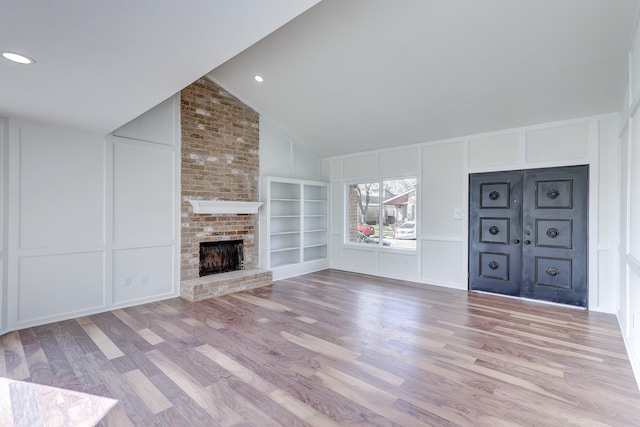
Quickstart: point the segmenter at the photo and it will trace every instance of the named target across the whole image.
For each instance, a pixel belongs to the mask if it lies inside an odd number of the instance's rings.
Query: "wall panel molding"
[[[589,241],[589,258],[594,266],[590,271],[591,309],[606,312],[615,312],[618,291],[614,280],[617,275],[617,258],[612,255],[607,256],[608,263],[600,262],[600,266],[606,266],[606,278],[599,274],[598,259],[603,256],[600,252],[615,253],[616,241],[610,238],[601,244],[597,238],[600,212],[606,212],[610,218],[617,218],[617,206],[611,207],[612,199],[608,198],[605,207],[600,206],[599,189],[603,185],[609,188],[619,188],[618,179],[611,179],[617,168],[608,166],[601,175],[599,166],[600,140],[599,125],[604,122],[613,129],[619,123],[619,113],[609,113],[598,115],[558,121],[434,141],[323,159],[332,184],[332,210],[338,210],[343,218],[346,200],[342,191],[338,193],[334,189],[362,179],[380,179],[377,168],[373,167],[383,153],[418,148],[421,154],[418,173],[421,232],[417,249],[419,260],[415,278],[410,280],[422,283],[431,283],[461,289],[467,289],[468,205],[468,177],[470,173],[572,166],[588,164],[590,168],[590,184],[589,227],[593,234]],[[344,228],[348,222],[343,219],[340,224],[332,220],[331,245],[331,266],[350,271],[365,272],[363,266],[350,263],[350,258],[343,255],[352,249],[350,245],[344,243]],[[434,173],[432,169],[442,163],[434,163],[432,154],[445,153],[457,143],[460,147],[460,156],[445,156],[451,170],[460,170],[458,178],[462,185],[455,184],[451,201],[438,192],[439,185],[443,186],[448,180],[440,173]],[[532,157],[527,157],[527,145],[532,141],[526,137],[534,134],[542,137],[551,136],[556,141],[570,138],[571,150],[564,150],[560,158],[539,153]],[[494,148],[509,141],[517,145],[495,164],[491,164],[491,156],[486,156],[478,161],[471,157],[476,147],[471,147],[474,141]],[[447,246],[451,244],[460,245],[442,265],[425,259],[425,249],[429,246],[432,256],[441,253],[433,245]],[[446,268],[450,271],[456,269],[462,273],[452,278],[429,270],[433,268]],[[449,222],[453,216],[453,208],[463,208],[466,216],[458,223]],[[451,230],[438,226],[431,231],[423,226],[426,217],[433,228],[434,220],[446,223]],[[608,141],[606,156],[615,156],[618,150],[613,142]],[[434,196],[433,200],[426,198],[425,193],[428,184],[434,190],[427,193]],[[374,264],[368,274],[379,274],[378,265]],[[362,248],[376,254],[379,248]],[[606,134],[609,139],[615,136],[615,130]],[[333,231],[334,224],[340,229],[340,234]],[[442,207],[443,196],[447,201],[446,207]],[[611,229],[605,235],[611,236]],[[433,211],[439,212],[434,218]],[[461,232],[457,236],[458,225]]]
[[[177,296],[179,245],[175,232],[179,229],[179,199],[180,141],[175,112],[179,112],[179,96],[174,96],[164,108],[167,117],[157,116],[135,129],[138,134],[147,128],[151,136],[147,139],[162,138],[161,142],[148,142],[109,135],[100,135],[79,130],[14,119],[0,119],[0,126],[7,126],[0,133],[0,157],[2,164],[0,195],[4,235],[0,234],[0,245],[3,249],[4,265],[0,295],[0,333],[105,311],[110,309]],[[163,258],[170,265],[160,268],[146,256],[138,257],[133,266],[136,275],[147,275],[144,285],[141,280],[130,288],[137,298],[122,299],[114,306],[113,259],[113,229],[114,183],[115,179],[113,150],[116,145],[142,150],[153,148],[153,152],[169,158],[169,162],[158,162],[145,158],[132,168],[134,177],[162,176],[163,180],[157,184],[170,193],[161,211],[170,210],[163,227],[171,231],[162,238],[140,239],[120,243],[118,250],[134,250],[151,253],[161,247],[171,255]],[[169,120],[164,128],[170,135],[159,135],[153,120]],[[151,184],[146,190],[154,192],[158,189]],[[137,226],[148,226],[147,219]],[[132,185],[115,191],[127,191]],[[156,277],[162,277],[162,281],[154,282]]]

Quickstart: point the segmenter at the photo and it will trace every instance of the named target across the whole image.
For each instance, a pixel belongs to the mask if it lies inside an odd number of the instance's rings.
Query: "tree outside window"
[[[416,196],[417,188],[417,178],[408,178],[388,180],[377,182],[365,182],[348,185],[349,203],[349,217],[348,238],[349,242],[366,244],[405,249],[416,249],[417,232],[416,228],[417,210]]]

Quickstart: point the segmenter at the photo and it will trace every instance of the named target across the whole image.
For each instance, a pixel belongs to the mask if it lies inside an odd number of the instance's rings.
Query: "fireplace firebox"
[[[232,241],[204,242],[200,242],[200,258],[199,273],[200,277],[215,274],[239,270],[244,270],[243,253],[243,240],[234,240]]]

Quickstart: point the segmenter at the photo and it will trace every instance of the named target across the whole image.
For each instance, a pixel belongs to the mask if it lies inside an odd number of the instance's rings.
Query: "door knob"
[[[512,242],[515,244],[519,244],[520,242],[520,240],[518,239],[516,239]]]
[[[528,245],[532,242],[530,240],[526,240],[523,242],[527,245]]]

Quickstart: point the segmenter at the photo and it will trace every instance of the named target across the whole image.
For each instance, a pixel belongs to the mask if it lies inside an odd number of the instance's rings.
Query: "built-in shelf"
[[[299,247],[287,247],[283,248],[275,248],[271,249],[271,251],[272,253],[281,252],[291,251],[295,250],[299,250]]]
[[[283,232],[270,232],[271,236],[288,235],[298,235],[299,233],[299,231],[285,231]]]
[[[193,207],[193,213],[198,214],[217,214],[221,215],[238,214],[256,214],[263,202],[251,202],[229,201],[207,200],[188,200]]]
[[[320,261],[325,259],[326,257],[326,255],[322,255],[315,257],[311,257],[305,258],[305,262]]]
[[[286,178],[268,178],[263,184],[263,193],[266,197],[266,211],[262,217],[264,221],[261,227],[261,259],[265,268],[273,269],[274,280],[328,268],[328,188],[325,182],[301,180]]]
[[[303,246],[306,248],[321,247],[326,247],[326,243],[319,243],[315,244],[311,244]]]

